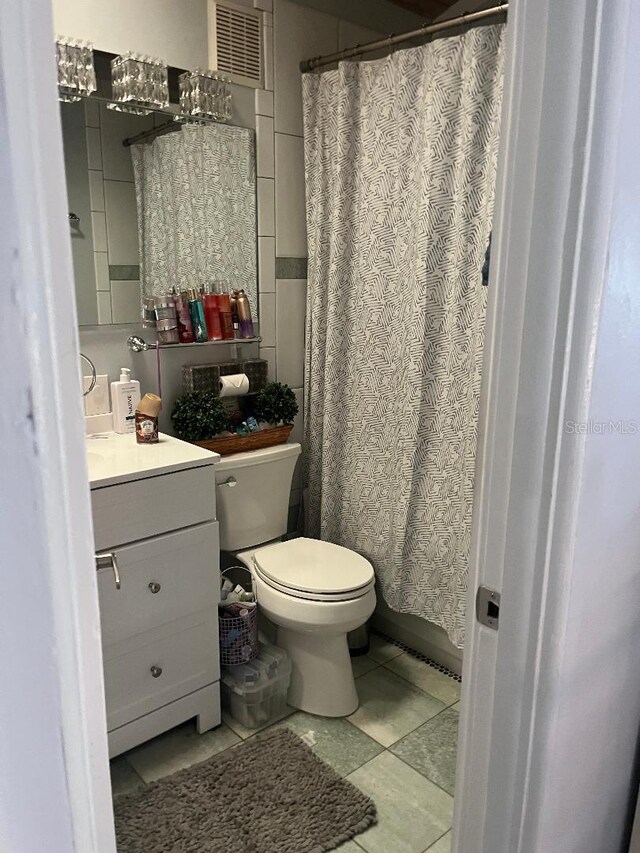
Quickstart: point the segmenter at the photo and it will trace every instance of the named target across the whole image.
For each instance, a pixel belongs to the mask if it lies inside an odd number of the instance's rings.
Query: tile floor
[[[450,853],[460,684],[392,644],[372,634],[370,655],[352,659],[361,701],[359,709],[348,719],[327,719],[292,710],[283,718],[269,726],[289,726],[305,740],[320,757],[375,800],[378,811],[378,824],[337,849],[342,853]],[[225,750],[256,734],[258,730],[248,730],[227,715],[223,715],[223,725],[201,736],[197,735],[193,722],[187,723],[113,760],[111,765],[113,796],[130,791]]]

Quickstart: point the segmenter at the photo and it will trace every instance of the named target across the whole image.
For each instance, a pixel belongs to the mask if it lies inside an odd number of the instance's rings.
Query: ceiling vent
[[[211,31],[212,57],[216,70],[229,74],[235,83],[258,88],[262,87],[261,12],[229,2],[221,2],[213,2]]]

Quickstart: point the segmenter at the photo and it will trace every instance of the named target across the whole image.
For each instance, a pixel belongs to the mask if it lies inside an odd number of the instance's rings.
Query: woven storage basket
[[[259,391],[264,388],[268,380],[268,362],[264,359],[247,359],[242,364],[242,370],[247,376],[249,380],[249,393],[254,393]]]
[[[182,389],[184,393],[197,392],[212,392],[219,395],[220,371],[220,365],[216,364],[206,364],[204,365],[185,365],[182,369]]]
[[[246,663],[256,658],[259,652],[258,633],[258,607],[254,602],[252,607],[246,606],[247,614],[243,616],[234,616],[224,615],[224,602],[221,602],[219,613],[219,641],[220,661],[222,665],[232,666]],[[222,579],[229,570],[242,570],[248,574],[251,591],[255,594],[252,573],[244,566],[237,565],[230,568],[220,573]]]
[[[233,435],[227,436],[218,436],[207,440],[190,442],[198,446],[218,453],[223,456],[251,450],[256,450],[281,444],[286,442],[293,428],[293,424],[286,424],[281,426],[264,429],[246,436]]]
[[[219,364],[185,365],[182,369],[182,389],[184,393],[191,392],[211,392],[219,395],[219,384],[221,376],[245,373],[249,380],[249,393],[255,393],[263,388],[267,384],[268,372],[268,362],[263,359],[249,359],[241,361],[217,363]]]

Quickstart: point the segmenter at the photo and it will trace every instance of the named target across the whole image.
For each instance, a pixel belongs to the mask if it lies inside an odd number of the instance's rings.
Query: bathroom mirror
[[[226,281],[225,289],[245,288],[255,318],[258,314],[255,137],[253,129],[218,123],[183,125],[173,120],[173,112],[160,111],[141,116],[110,109],[108,99],[93,97],[74,103],[60,103],[78,319],[81,326],[138,323],[141,315],[141,295],[157,295]]]

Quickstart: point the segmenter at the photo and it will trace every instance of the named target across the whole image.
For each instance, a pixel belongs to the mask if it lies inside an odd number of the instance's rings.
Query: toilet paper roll
[[[220,397],[242,396],[247,394],[249,390],[249,380],[246,374],[242,373],[222,376],[220,379],[219,390]]]

